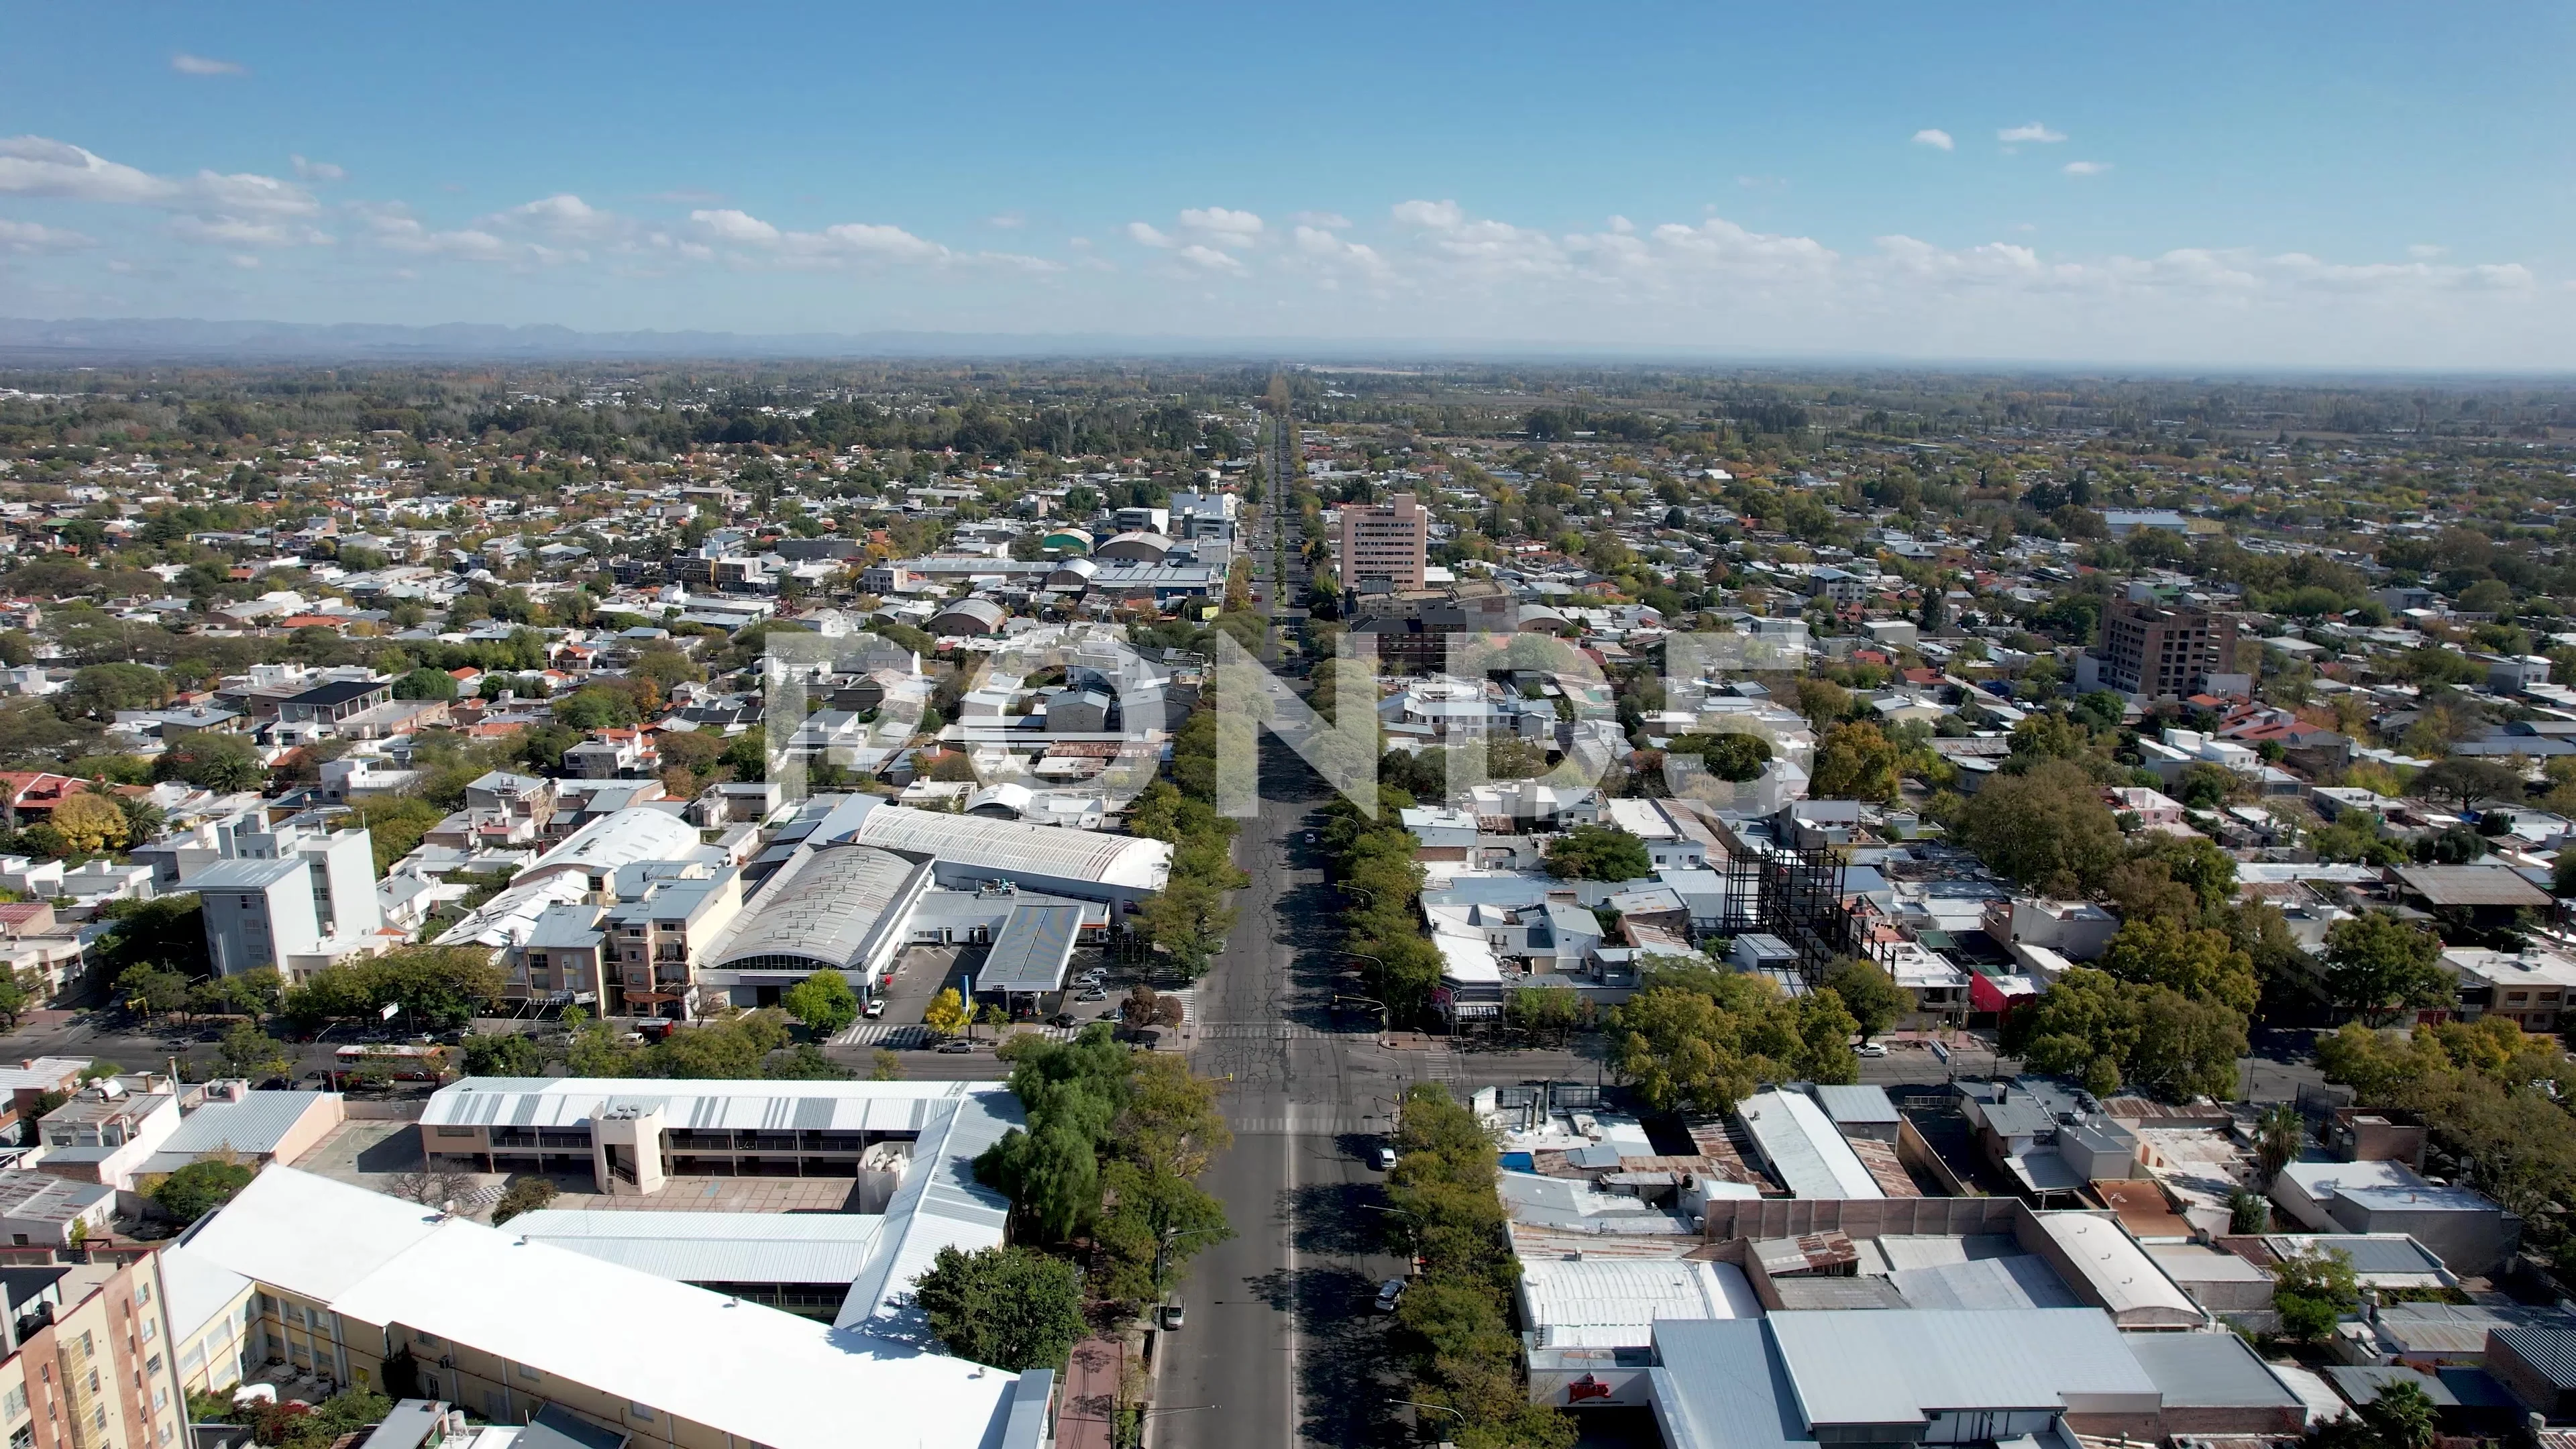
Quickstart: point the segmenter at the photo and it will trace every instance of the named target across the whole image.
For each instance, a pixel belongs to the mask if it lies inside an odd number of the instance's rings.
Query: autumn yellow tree
[[[933,1031],[943,1036],[954,1035],[964,1030],[972,1018],[957,989],[952,987],[941,990],[925,1010],[924,1021]]]
[[[100,794],[84,792],[68,796],[54,810],[51,823],[69,853],[94,854],[122,847],[127,842],[127,823],[125,813],[115,802]]]

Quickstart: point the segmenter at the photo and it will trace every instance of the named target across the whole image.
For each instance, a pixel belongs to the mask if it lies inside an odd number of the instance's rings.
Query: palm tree
[[[2293,1104],[2277,1103],[2263,1111],[2256,1120],[2255,1131],[2257,1154],[2262,1186],[2267,1188],[2282,1169],[2297,1159],[2306,1146],[2306,1121]]]

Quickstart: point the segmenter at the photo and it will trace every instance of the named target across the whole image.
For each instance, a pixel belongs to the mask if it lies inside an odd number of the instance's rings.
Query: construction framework
[[[1773,836],[1769,820],[1717,821],[1727,856],[1719,872],[1722,885],[1721,934],[1734,935],[1758,931],[1776,936],[1796,952],[1799,974],[1812,986],[1836,963],[1860,953],[1864,934],[1858,927],[1859,910],[1845,901],[1845,864],[1833,846],[1786,846]]]

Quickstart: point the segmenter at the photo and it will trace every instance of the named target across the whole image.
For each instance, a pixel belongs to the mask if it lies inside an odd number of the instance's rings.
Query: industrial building
[[[550,1407],[610,1433],[681,1449],[842,1449],[862,1421],[866,1438],[928,1449],[1037,1449],[1053,1375],[1004,1373],[876,1333],[864,1318],[838,1328],[289,1168],[271,1168],[163,1252],[171,1266],[171,1342],[202,1364],[218,1349],[231,1357],[190,1377],[190,1387],[236,1382],[243,1365],[274,1356],[356,1388],[406,1387],[417,1396],[445,1399],[495,1423],[519,1423]]]

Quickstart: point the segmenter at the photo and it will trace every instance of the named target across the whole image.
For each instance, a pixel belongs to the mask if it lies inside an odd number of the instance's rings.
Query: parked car
[[[935,1049],[938,1054],[965,1054],[973,1051],[973,1044],[963,1039],[953,1038],[940,1043]]]
[[[1080,1002],[1096,1002],[1106,1000],[1108,993],[1096,985],[1080,993],[1076,999]]]
[[[1069,1028],[1075,1026],[1077,1019],[1074,1014],[1069,1011],[1060,1011],[1050,1019],[1051,1025],[1061,1028]]]
[[[882,1018],[886,1009],[886,1000],[880,996],[866,1002],[862,1009],[863,1018],[873,1020]]]
[[[1889,1049],[1885,1044],[1876,1042],[1864,1042],[1855,1048],[1856,1055],[1865,1058],[1882,1058],[1887,1056]]]
[[[1184,1327],[1185,1319],[1184,1306],[1176,1302],[1162,1305],[1160,1312],[1160,1326],[1166,1331],[1177,1331]]]
[[[1373,1159],[1376,1170],[1383,1172],[1391,1170],[1396,1164],[1397,1152],[1391,1145],[1381,1144],[1374,1149]]]
[[[1381,1313],[1391,1313],[1396,1312],[1405,1291],[1406,1285],[1403,1279],[1390,1279],[1382,1283],[1375,1300],[1375,1311]]]
[[[1303,843],[1310,846],[1318,843],[1318,836],[1316,832],[1309,831],[1304,833],[1303,838]]]

